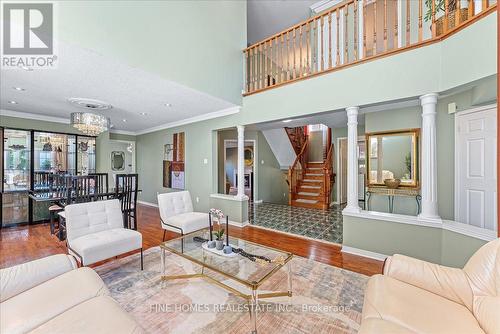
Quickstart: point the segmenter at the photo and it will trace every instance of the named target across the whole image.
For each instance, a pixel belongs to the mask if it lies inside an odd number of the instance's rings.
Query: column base
[[[421,221],[425,222],[442,224],[442,220],[440,216],[436,215],[427,215],[419,214],[417,217],[418,220]]]

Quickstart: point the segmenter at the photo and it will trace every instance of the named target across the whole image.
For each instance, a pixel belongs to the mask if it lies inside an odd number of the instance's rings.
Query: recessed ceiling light
[[[30,67],[26,66],[20,66],[21,68],[27,71],[32,71],[34,70]]]
[[[127,119],[124,119],[121,121],[126,122],[127,122]]]
[[[172,104],[168,103],[165,103],[165,106],[168,107],[172,107]]]
[[[18,104],[18,102],[14,101],[8,101],[9,104]]]
[[[14,90],[19,91],[24,91],[27,90],[21,87],[13,87]]]
[[[141,111],[140,115],[144,116],[148,114],[144,112],[142,112]]]
[[[291,119],[289,119],[281,121],[284,123],[288,123],[292,121]]]

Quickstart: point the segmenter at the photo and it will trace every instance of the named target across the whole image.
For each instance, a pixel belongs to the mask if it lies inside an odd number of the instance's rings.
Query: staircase
[[[331,190],[334,183],[334,176],[332,168],[332,163],[333,145],[330,143],[323,162],[311,162],[307,161],[307,153],[309,142],[306,140],[294,163],[290,168],[288,177],[289,189],[289,205],[300,207],[321,209],[325,210],[329,208],[331,196]]]

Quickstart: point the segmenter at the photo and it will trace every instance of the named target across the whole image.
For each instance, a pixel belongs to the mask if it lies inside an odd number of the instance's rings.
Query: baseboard
[[[144,205],[158,208],[158,204],[153,203],[145,201],[138,200],[137,203],[142,204]]]
[[[254,202],[255,204],[259,204],[263,203],[263,200],[255,200]]]
[[[342,252],[360,256],[369,258],[381,261],[383,261],[389,256],[387,255],[386,255],[374,252],[356,248],[343,245],[341,250]]]
[[[228,221],[229,225],[230,225],[242,228],[248,225],[249,223],[249,221],[248,220],[244,222],[240,223],[241,222],[230,221],[232,220]]]

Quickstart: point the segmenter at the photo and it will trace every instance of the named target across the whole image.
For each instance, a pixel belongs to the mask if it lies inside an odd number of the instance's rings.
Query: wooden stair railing
[[[332,186],[335,181],[335,176],[333,172],[333,165],[332,161],[333,151],[333,144],[330,142],[323,168],[324,172],[324,188],[325,186],[324,195],[324,206],[325,204],[324,210],[328,208],[331,201],[331,192]]]
[[[307,79],[354,65],[406,51],[440,41],[459,31],[464,27],[496,10],[497,3],[489,0],[482,0],[480,11],[475,9],[477,2],[473,0],[399,0],[395,1],[347,0],[280,32],[243,50],[244,62],[245,91],[244,96],[298,81]],[[376,16],[379,24],[372,25],[369,30],[366,24]],[[398,15],[399,5],[404,5],[405,11]],[[393,20],[400,15],[404,20]],[[430,29],[430,33],[424,33],[424,29]]]
[[[306,140],[306,134],[304,128],[305,127],[285,127],[285,133],[286,131],[288,137],[295,152],[298,155],[302,149],[304,144]]]
[[[292,205],[292,201],[294,200],[294,197],[297,192],[297,188],[300,182],[302,181],[306,167],[307,161],[307,153],[308,141],[306,135],[306,139],[303,145],[301,150],[294,161],[288,172],[289,188],[289,205]]]

